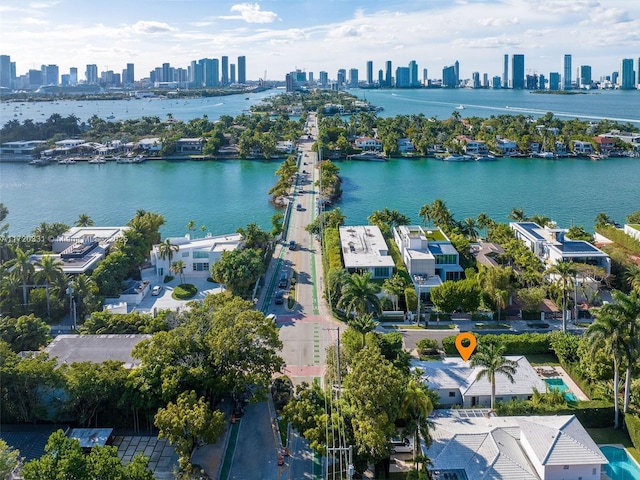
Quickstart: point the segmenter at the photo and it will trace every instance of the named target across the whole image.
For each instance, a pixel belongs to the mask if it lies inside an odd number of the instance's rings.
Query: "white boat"
[[[133,157],[133,162],[131,163],[141,163],[145,161],[146,161],[146,157],[145,157],[141,155],[136,155],[138,156]]]
[[[460,104],[457,108],[459,110],[463,110],[465,109],[464,105]]]
[[[102,164],[106,163],[106,160],[102,158],[93,158],[88,161],[89,164]]]
[[[443,158],[444,161],[453,162],[463,162],[472,161],[473,159],[474,158],[469,155],[453,154]]]
[[[534,155],[537,156],[535,157],[546,159],[554,159],[557,157],[556,156],[553,152],[543,151],[545,152],[540,152]]]
[[[373,161],[377,161],[381,162],[386,161],[386,156],[379,152],[370,151],[366,151],[358,154],[348,155],[347,158],[349,160],[356,160]]]
[[[66,165],[75,164],[76,162],[74,159],[70,158],[65,158],[67,159],[62,159],[58,160],[58,164],[62,164]]]
[[[475,157],[475,161],[481,162],[490,161],[495,161],[496,159],[496,157],[492,155],[479,155]]]
[[[50,162],[49,159],[39,158],[40,159],[35,159],[30,161],[29,164],[35,166],[42,166],[49,165]]]

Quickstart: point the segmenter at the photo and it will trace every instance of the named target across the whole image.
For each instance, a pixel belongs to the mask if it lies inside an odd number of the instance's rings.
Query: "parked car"
[[[293,250],[292,251],[296,250],[296,242],[293,240],[292,239],[289,243],[289,250]]]
[[[151,293],[152,296],[159,296],[163,289],[163,287],[159,285],[157,285],[152,288]]]
[[[296,210],[300,211],[304,210],[303,209],[301,204],[297,204],[296,206]]]
[[[283,304],[284,300],[284,292],[282,291],[277,291],[274,297],[274,303],[277,304]]]
[[[409,438],[405,437],[393,437],[390,442],[391,443],[392,451],[395,453],[413,453],[413,442]]]
[[[287,287],[288,281],[287,275],[286,273],[282,273],[280,276],[279,280],[278,285],[279,288],[283,288]]]

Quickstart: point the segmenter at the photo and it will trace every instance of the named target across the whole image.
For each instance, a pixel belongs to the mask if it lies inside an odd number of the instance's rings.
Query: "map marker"
[[[475,336],[470,332],[464,332],[459,334],[458,334],[455,340],[455,344],[458,351],[464,361],[468,361],[475,349],[477,344]],[[467,347],[462,344],[463,340],[468,340],[469,344]]]

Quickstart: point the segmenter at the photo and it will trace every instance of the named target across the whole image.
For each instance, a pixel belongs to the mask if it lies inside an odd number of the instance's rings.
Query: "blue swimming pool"
[[[577,397],[570,391],[568,387],[565,383],[562,378],[553,378],[549,379],[543,379],[548,386],[549,390],[558,390],[564,394],[565,399],[569,402],[578,402]]]
[[[604,446],[599,448],[610,463],[604,466],[605,473],[613,480],[636,480],[640,479],[640,469],[633,459],[629,457],[628,453],[623,449],[610,446]]]

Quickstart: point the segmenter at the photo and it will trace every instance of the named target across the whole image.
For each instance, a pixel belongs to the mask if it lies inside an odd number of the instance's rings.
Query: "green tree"
[[[368,218],[368,222],[373,225],[380,226],[386,226],[391,233],[396,226],[405,225],[411,225],[411,219],[397,210],[390,210],[386,207],[382,210],[374,211]]]
[[[636,293],[640,294],[640,266],[634,264],[630,264],[627,268],[625,272],[625,278],[629,285]]]
[[[172,244],[169,238],[166,238],[164,242],[160,243],[157,248],[158,248],[158,252],[162,260],[168,259],[170,265],[174,254],[178,252],[180,247],[176,244]]]
[[[212,278],[217,282],[223,284],[235,295],[246,297],[250,295],[252,287],[264,272],[264,265],[260,251],[248,248],[240,250],[226,251],[222,253],[221,257],[211,268]]]
[[[504,354],[506,351],[506,345],[494,342],[480,343],[471,360],[471,367],[481,367],[476,377],[476,381],[486,376],[491,385],[491,409],[494,410],[495,406],[496,374],[504,375],[512,383],[515,383],[514,376],[516,372],[517,364],[515,361],[505,358]]]
[[[382,290],[386,293],[392,296],[394,304],[394,310],[398,311],[398,300],[404,293],[405,289],[408,285],[407,279],[398,273],[395,273],[392,277],[385,279],[382,286]]]
[[[607,214],[603,212],[600,212],[595,218],[594,223],[596,227],[601,227],[609,225],[614,225],[615,223],[613,219]]]
[[[194,391],[184,392],[178,396],[176,403],[169,402],[166,407],[159,409],[155,417],[155,424],[159,431],[158,437],[168,439],[178,453],[180,466],[183,471],[187,472],[191,471],[191,456],[198,446],[208,443],[215,443],[219,436],[225,431],[225,418],[223,413],[218,410],[212,412],[203,397],[198,398]]]
[[[626,218],[626,223],[629,224],[640,224],[640,210],[639,210],[629,214]]]
[[[186,228],[188,232],[195,231],[196,227],[196,223],[195,220],[191,219],[193,220],[189,220],[186,226]]]
[[[516,222],[523,222],[528,220],[528,217],[525,215],[524,210],[522,207],[518,208],[513,207],[515,208],[512,208],[511,212],[508,216],[508,218],[513,220]]]
[[[93,226],[96,224],[95,223],[88,214],[84,213],[81,213],[78,218],[74,224],[74,226],[79,227],[88,227]]]
[[[315,235],[320,235],[323,230],[327,228],[337,228],[344,225],[346,218],[341,211],[339,207],[334,209],[321,212],[314,220],[314,221],[305,227],[308,232]]]
[[[431,289],[430,294],[431,300],[435,307],[441,312],[448,313],[452,313],[460,306],[461,298],[455,282],[451,281],[446,281],[441,284]]]
[[[186,267],[186,263],[182,260],[178,260],[173,262],[172,262],[170,266],[170,272],[180,276],[181,282],[183,285],[185,281],[184,278],[184,271]]]
[[[97,310],[101,310],[102,306],[102,301],[98,296],[98,288],[93,278],[85,274],[75,275],[71,284],[76,299],[77,315],[80,320],[83,324],[86,314]]]
[[[567,312],[569,299],[568,296],[573,286],[574,278],[577,273],[577,270],[572,262],[557,262],[548,272],[556,275],[556,283],[560,289],[562,294],[562,331],[566,333]]]
[[[369,271],[361,275],[355,273],[345,278],[345,282],[342,286],[342,295],[338,304],[338,308],[344,308],[348,316],[352,311],[361,316],[368,312],[370,306],[379,314],[381,313],[380,299],[377,295],[380,289],[378,285],[371,280],[372,275]]]
[[[378,326],[378,322],[374,321],[372,314],[366,313],[349,320],[348,325],[349,327],[354,329],[362,335],[362,348],[364,348],[366,341],[366,337],[367,333],[374,331],[377,326]]]
[[[46,290],[47,304],[47,315],[49,319],[51,318],[50,297],[50,284],[64,276],[63,269],[63,263],[55,257],[50,255],[43,255],[36,263],[38,270],[35,274],[36,281],[44,281]]]
[[[15,319],[8,317],[0,317],[0,339],[8,343],[14,352],[18,353],[22,351],[37,351],[44,346],[50,341],[50,328],[45,322],[31,314],[22,316]]]
[[[573,240],[581,240],[585,241],[589,243],[593,243],[593,235],[587,232],[586,231],[583,226],[579,226],[573,225],[569,229],[566,235],[569,238]]]
[[[522,305],[522,309],[526,311],[531,311],[538,310],[542,302],[546,296],[546,290],[542,287],[531,287],[518,290],[517,295],[518,299]]]
[[[3,203],[0,203],[0,237],[6,235],[8,231],[9,226],[8,223],[4,223],[4,221],[8,215],[9,211],[8,210],[4,205]]]
[[[296,395],[292,397],[287,405],[283,408],[283,415],[302,436],[308,440],[311,448],[322,455],[326,455],[326,448],[327,442],[325,426],[329,416],[325,410],[325,405],[329,402],[328,396],[321,388],[318,382],[314,382],[311,386],[304,382],[296,388]]]
[[[266,252],[269,247],[272,237],[270,233],[261,229],[255,222],[247,225],[246,228],[239,227],[236,232],[243,236],[244,242],[244,248],[259,250],[262,252]]]
[[[283,230],[283,226],[284,214],[281,213],[277,213],[272,216],[271,220],[272,228],[273,226],[271,233],[272,237],[276,237],[281,234]]]
[[[8,479],[10,475],[18,464],[19,460],[20,452],[7,444],[4,440],[0,439],[0,478]]]
[[[429,432],[429,425],[428,416],[433,412],[434,406],[430,395],[422,379],[417,375],[412,375],[409,380],[402,398],[400,413],[401,418],[407,420],[407,429],[412,431],[414,440],[413,444],[414,448],[413,454],[416,471],[418,468],[418,456],[421,451],[421,441],[423,438],[428,446],[431,442],[431,438]]]
[[[26,313],[28,305],[27,299],[28,297],[27,292],[28,292],[27,288],[30,280],[35,272],[35,268],[31,260],[32,251],[24,251],[19,247],[15,247],[14,252],[15,258],[11,261],[10,266],[13,267],[12,274],[13,274],[22,281],[23,299],[23,309]]]
[[[485,213],[483,212],[478,215],[476,222],[477,224],[480,229],[485,229],[485,239],[488,235],[488,228],[492,226],[495,222]]]

